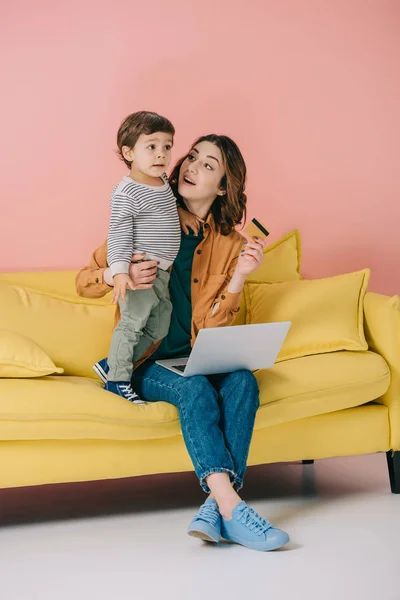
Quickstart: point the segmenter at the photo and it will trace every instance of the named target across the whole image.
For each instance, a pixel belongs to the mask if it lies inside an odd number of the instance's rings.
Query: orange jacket
[[[238,232],[234,231],[229,236],[223,236],[216,232],[213,219],[210,214],[204,226],[204,238],[197,247],[193,258],[191,291],[192,303],[192,316],[191,343],[192,347],[200,329],[205,328],[226,326],[231,324],[240,308],[241,293],[232,294],[227,291],[227,287],[235,269],[244,240]],[[92,255],[89,265],[83,268],[76,277],[76,287],[78,294],[85,297],[100,298],[112,289],[103,281],[103,274],[107,266],[107,241],[101,246],[96,249]],[[140,362],[149,356],[156,348],[158,344],[151,347]]]

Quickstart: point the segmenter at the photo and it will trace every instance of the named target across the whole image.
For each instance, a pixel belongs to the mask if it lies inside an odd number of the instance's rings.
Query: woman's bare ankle
[[[241,502],[241,498],[233,488],[228,473],[224,472],[222,473],[212,473],[207,479],[207,483],[211,491],[210,497],[216,499],[220,513],[226,520],[231,520],[232,510]]]
[[[233,489],[234,494],[226,498],[221,498],[217,500],[219,511],[222,517],[227,520],[230,520],[232,516],[232,512],[235,507],[241,502],[241,498]]]

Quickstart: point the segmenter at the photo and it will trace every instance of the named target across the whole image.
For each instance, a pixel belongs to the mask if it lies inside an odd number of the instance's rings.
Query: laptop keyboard
[[[186,365],[174,365],[173,368],[183,373],[185,371]]]

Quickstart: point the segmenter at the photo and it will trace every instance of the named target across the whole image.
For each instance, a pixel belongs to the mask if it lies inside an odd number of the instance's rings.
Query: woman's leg
[[[185,442],[201,484],[205,491],[211,491],[215,499],[207,499],[189,526],[188,533],[207,541],[219,541],[221,533],[224,539],[252,548],[265,551],[278,548],[289,542],[289,537],[286,533],[275,528],[242,501],[231,485],[235,483],[240,486],[243,478],[258,400],[258,393],[254,396],[254,383],[249,375],[232,374],[221,378],[217,384],[222,402],[221,410],[218,404],[218,395],[216,390],[207,378],[202,376],[184,378],[154,363],[140,367],[133,374],[132,383],[146,400],[151,401],[163,400],[171,403],[178,407]],[[220,421],[225,428],[231,451],[228,450],[226,441],[220,426]],[[251,396],[252,402],[243,399],[247,393]],[[236,472],[234,461],[241,470]],[[238,424],[233,423],[237,417]]]
[[[146,363],[133,372],[132,385],[145,401],[166,401],[176,406],[179,412],[181,427],[185,443],[201,485],[205,492],[211,492],[205,480],[213,473],[224,473],[226,477],[232,481],[239,481],[239,476],[235,471],[231,455],[226,446],[224,436],[219,425],[221,416],[217,392],[207,378],[203,376],[197,376],[185,378],[170,371],[154,363]]]
[[[223,433],[226,446],[231,456],[236,476],[234,484],[237,491],[242,487],[253,430],[256,413],[259,406],[259,391],[256,379],[250,371],[242,370],[228,374],[208,378],[219,393],[220,405],[220,427]],[[225,474],[212,474],[207,479],[207,485],[212,491],[212,495],[217,501],[222,516],[229,519],[233,508],[242,500],[234,489]]]
[[[216,499],[220,514],[226,519],[230,519],[233,510],[242,500],[238,493],[234,489],[230,480],[226,473],[213,473],[207,477],[207,484],[211,491],[210,498]]]
[[[220,401],[220,426],[223,432],[226,445],[232,457],[237,477],[235,484],[236,489],[240,489],[243,485],[243,480],[246,469],[249,450],[254,428],[255,417],[259,406],[259,390],[257,380],[251,371],[241,370],[226,375],[216,381],[210,380],[219,393]]]

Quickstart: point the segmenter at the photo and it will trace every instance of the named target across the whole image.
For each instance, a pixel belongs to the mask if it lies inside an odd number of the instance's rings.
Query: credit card
[[[264,240],[269,236],[269,232],[268,231],[257,219],[253,218],[246,226],[244,230],[248,235],[252,237],[256,237],[260,238]]]

